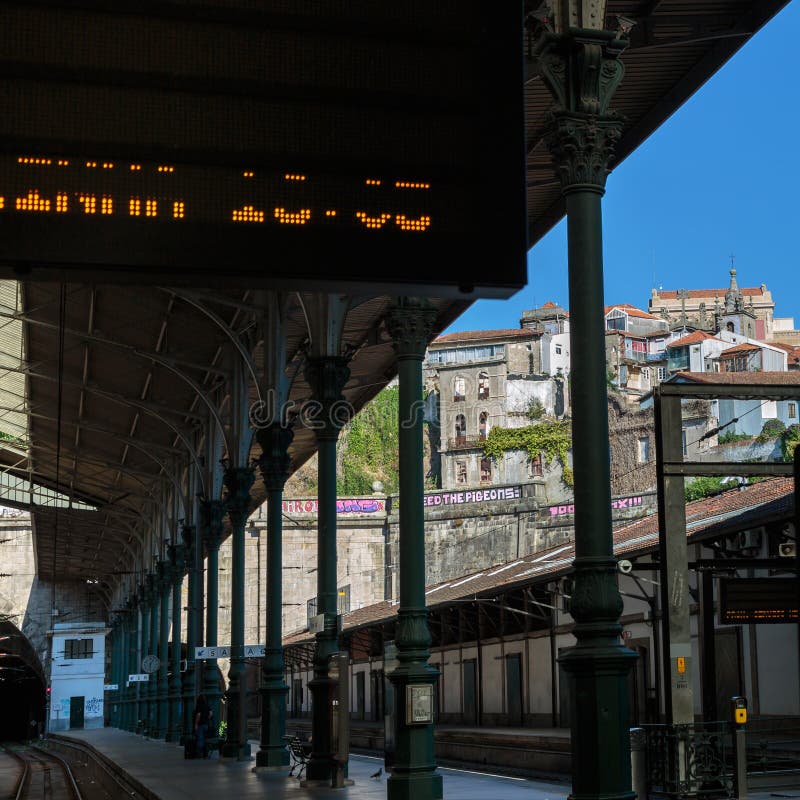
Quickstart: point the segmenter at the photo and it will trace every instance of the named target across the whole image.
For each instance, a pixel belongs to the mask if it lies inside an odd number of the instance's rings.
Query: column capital
[[[163,595],[171,590],[171,568],[170,561],[166,559],[159,560],[156,566],[157,573],[156,584],[156,590],[158,594]]]
[[[288,477],[291,461],[288,450],[293,440],[294,432],[290,427],[277,423],[273,423],[257,430],[256,438],[262,450],[261,456],[258,460],[258,465],[267,491],[281,491]]]
[[[388,310],[385,320],[398,359],[415,358],[421,360],[424,356],[425,352],[436,322],[437,311],[426,298],[398,297]]]
[[[617,143],[622,133],[623,119],[609,110],[612,98],[624,75],[624,63],[619,59],[628,44],[627,38],[619,32],[570,28],[568,32],[560,34],[541,32],[533,50],[540,76],[556,102],[544,139],[554,159],[564,193],[577,189],[603,192]]]
[[[226,491],[224,502],[225,507],[230,517],[233,527],[243,526],[250,511],[251,499],[250,491],[255,479],[255,473],[252,467],[230,467],[224,471],[223,481]]]
[[[615,118],[565,112],[554,112],[544,136],[558,173],[564,194],[577,190],[593,190],[603,193],[618,140],[622,134],[622,122]]]
[[[180,537],[183,547],[184,545],[187,559],[192,551],[195,539],[195,525],[182,525],[180,531]]]
[[[157,597],[157,576],[153,573],[149,573],[145,578],[144,594],[143,598],[145,607],[149,609],[154,605]]]
[[[224,530],[224,524],[225,506],[222,500],[203,500],[200,505],[203,523],[203,541],[207,550],[217,550],[220,546]]]
[[[170,570],[169,575],[172,583],[180,583],[185,573],[187,552],[187,547],[183,544],[171,544],[168,548]]]
[[[352,416],[352,408],[345,400],[342,392],[350,376],[350,371],[347,358],[340,356],[325,356],[308,359],[305,370],[305,377],[312,390],[312,403],[307,405],[312,414],[307,414],[307,424],[314,429],[316,437],[319,441],[325,440],[334,441],[338,438],[339,432]]]

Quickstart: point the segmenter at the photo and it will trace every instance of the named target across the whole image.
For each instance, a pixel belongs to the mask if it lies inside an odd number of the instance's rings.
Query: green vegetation
[[[529,404],[526,414],[528,418],[535,421],[539,420],[544,416],[545,410],[544,406],[540,400],[536,398],[532,398]]]
[[[724,478],[717,476],[705,476],[696,478],[690,482],[685,482],[685,498],[687,502],[700,499],[717,494],[724,490],[726,487],[723,483]]]
[[[789,462],[793,461],[795,448],[800,442],[800,424],[792,424],[785,430],[781,436],[781,447],[784,461]]]
[[[337,454],[341,467],[337,484],[337,494],[345,496],[371,494],[373,481],[382,481],[387,493],[397,492],[398,488],[398,452],[399,446],[398,423],[399,388],[393,387],[383,390],[352,419],[340,437]]]
[[[534,458],[543,453],[547,462],[552,462],[553,458],[558,458],[563,468],[562,479],[567,486],[572,486],[573,476],[568,464],[568,452],[572,446],[571,425],[568,420],[542,420],[536,424],[518,428],[504,428],[498,426],[491,428],[484,446],[484,454],[494,458],[500,458],[504,452],[512,450],[526,450],[530,458]]]
[[[769,419],[764,422],[761,433],[756,438],[756,442],[763,443],[775,439],[780,436],[787,429],[784,423],[778,419]]]
[[[8,442],[13,445],[20,448],[24,448],[25,445],[23,440],[11,434],[5,433],[7,432],[0,431],[0,441]]]
[[[729,431],[718,436],[718,443],[722,445],[723,444],[733,443],[751,439],[752,437],[747,434],[741,434],[734,431]]]

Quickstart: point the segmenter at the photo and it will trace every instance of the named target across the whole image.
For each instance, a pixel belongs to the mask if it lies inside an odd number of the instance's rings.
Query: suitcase
[[[193,759],[197,758],[197,740],[195,736],[189,736],[191,737],[186,737],[184,745],[184,759]]]

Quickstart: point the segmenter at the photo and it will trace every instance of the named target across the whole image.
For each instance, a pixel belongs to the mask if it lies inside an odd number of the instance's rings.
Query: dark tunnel
[[[46,688],[38,658],[29,640],[11,622],[3,621],[0,625],[0,741],[32,739],[44,730],[46,699]]]

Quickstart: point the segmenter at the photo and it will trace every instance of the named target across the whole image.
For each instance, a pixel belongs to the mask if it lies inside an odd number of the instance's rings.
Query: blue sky
[[[800,240],[800,100],[794,56],[800,30],[800,0],[793,0],[620,166],[609,177],[604,203],[605,303],[627,302],[646,309],[652,286],[668,289],[727,287],[730,255],[734,254],[739,286],[767,285],[776,303],[776,316],[793,316],[800,327]],[[506,301],[478,300],[447,331],[518,327],[521,311],[551,300],[568,307],[566,227],[563,220],[532,248],[528,257],[528,286]]]

